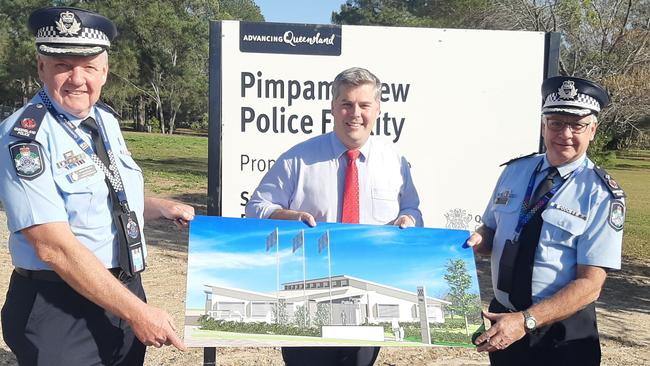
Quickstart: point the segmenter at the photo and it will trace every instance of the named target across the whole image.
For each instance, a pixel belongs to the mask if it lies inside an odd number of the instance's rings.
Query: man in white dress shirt
[[[294,220],[301,220],[313,227],[318,221],[385,225],[389,224],[404,227],[424,225],[419,207],[419,198],[411,177],[409,164],[393,147],[391,143],[370,136],[380,111],[381,81],[367,69],[351,68],[340,73],[333,82],[332,112],[334,119],[334,132],[318,136],[296,145],[281,155],[259,184],[246,207],[246,217]],[[313,365],[373,365],[379,351],[378,347],[341,347],[298,348],[283,348],[283,358],[288,366],[308,364]]]

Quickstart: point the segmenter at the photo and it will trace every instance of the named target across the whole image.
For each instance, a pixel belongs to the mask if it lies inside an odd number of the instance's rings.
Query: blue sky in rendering
[[[427,294],[433,297],[441,297],[449,290],[443,276],[449,259],[463,259],[474,280],[470,292],[479,293],[472,251],[461,247],[470,232],[458,230],[419,228],[400,229],[394,226],[355,225],[320,223],[313,229],[297,221],[222,218],[218,217],[196,216],[190,226],[188,266],[187,308],[202,308],[205,300],[204,285],[208,284],[259,292],[276,292],[277,255],[280,260],[280,283],[302,281],[303,275],[302,248],[292,252],[293,239],[304,229],[306,279],[328,278],[328,257],[326,248],[318,254],[318,240],[329,228],[332,275],[346,275],[414,292],[418,286],[426,286]],[[267,237],[277,228],[279,233],[279,247],[266,250]]]
[[[262,14],[267,22],[298,23],[321,24],[331,24],[331,15],[333,11],[339,11],[341,4],[345,4],[345,0],[255,0],[255,2],[260,8]]]

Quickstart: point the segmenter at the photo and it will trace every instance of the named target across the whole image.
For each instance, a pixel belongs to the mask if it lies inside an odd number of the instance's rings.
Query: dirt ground
[[[597,305],[603,355],[603,365],[621,366],[626,365],[650,365],[650,263],[624,259],[622,271],[610,274]],[[187,251],[187,231],[179,231],[170,223],[163,221],[147,222],[145,233],[149,247],[148,267],[143,276],[149,302],[166,310],[175,318],[178,330],[183,329]],[[488,358],[472,349],[456,348],[411,349],[407,348],[382,348],[376,366],[399,365],[417,366],[422,365],[488,365]],[[279,348],[222,348],[217,350],[217,365],[283,365]],[[145,365],[203,365],[203,349],[192,349],[186,353],[167,347],[162,349],[150,348],[147,353]],[[4,302],[9,277],[13,267],[5,244],[0,249],[0,302]],[[482,298],[485,305],[491,298],[488,261],[481,260],[477,263],[482,291]],[[0,365],[16,365],[16,360],[4,342],[0,339]],[[0,239],[3,244],[7,242],[6,216],[0,210]],[[196,202],[197,196],[176,197],[187,202]],[[197,205],[198,213],[205,213],[204,207]]]

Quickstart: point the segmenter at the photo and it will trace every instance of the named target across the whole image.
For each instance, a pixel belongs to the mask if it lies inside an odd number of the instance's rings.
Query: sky
[[[323,24],[331,24],[331,12],[340,10],[340,6],[345,3],[345,0],[255,0],[255,2],[260,8],[262,14],[267,22],[298,23]]]
[[[190,226],[188,268],[187,308],[202,308],[205,298],[203,285],[207,284],[267,293],[276,291],[277,255],[280,259],[280,283],[302,281],[303,277],[302,247],[293,252],[293,240],[304,229],[306,278],[328,278],[328,263],[327,248],[318,254],[318,240],[330,229],[331,270],[333,276],[346,275],[414,292],[418,286],[425,285],[429,296],[439,298],[449,290],[443,277],[446,272],[446,264],[451,257],[465,260],[469,272],[473,277],[472,293],[479,293],[472,251],[461,247],[469,233],[465,231],[421,228],[400,229],[394,226],[348,225],[320,223],[313,229],[298,221],[261,220],[197,216]],[[278,227],[280,245],[266,250],[267,239],[274,231]]]

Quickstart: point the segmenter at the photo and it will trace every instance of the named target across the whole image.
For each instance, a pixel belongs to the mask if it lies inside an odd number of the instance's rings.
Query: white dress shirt
[[[288,209],[310,213],[318,222],[340,222],[341,218],[345,176],[347,165],[346,148],[333,132],[312,138],[296,145],[281,155],[263,178],[246,207],[246,216],[254,218],[267,218],[277,209]],[[424,225],[419,207],[419,198],[411,177],[409,163],[393,147],[391,143],[371,136],[360,149],[360,155],[357,163],[359,178],[360,224],[388,224],[401,215],[409,215],[414,218],[417,226]]]

